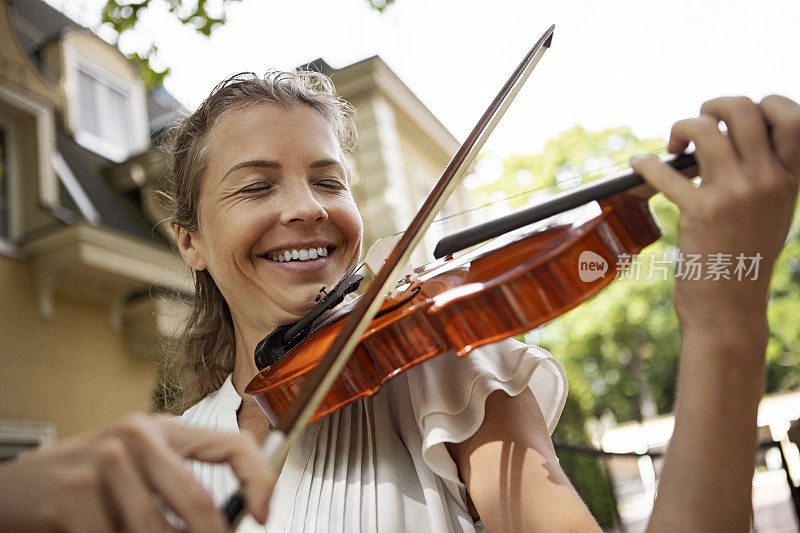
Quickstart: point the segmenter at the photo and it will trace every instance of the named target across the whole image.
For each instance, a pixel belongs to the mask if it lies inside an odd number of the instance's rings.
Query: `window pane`
[[[10,233],[9,229],[10,217],[9,183],[8,168],[7,162],[8,160],[5,135],[2,129],[0,129],[0,238],[8,238]]]
[[[128,115],[128,103],[126,95],[107,85],[103,85],[102,87],[106,105],[106,113],[104,114],[102,128],[105,135],[105,139],[111,143],[127,151],[130,147],[129,138],[130,121]]]
[[[98,125],[98,117],[95,86],[99,83],[92,76],[78,69],[79,79],[79,85],[78,89],[79,97],[79,120],[80,128],[97,136],[101,136]]]

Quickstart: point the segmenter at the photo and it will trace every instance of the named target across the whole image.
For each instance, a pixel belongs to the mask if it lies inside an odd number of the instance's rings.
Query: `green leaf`
[[[367,2],[371,8],[375,9],[381,13],[383,13],[389,6],[395,2],[395,0],[367,0]]]
[[[196,5],[184,4],[184,0],[154,0],[165,5],[169,13],[184,25],[192,28],[197,32],[208,38],[219,27],[225,24],[227,20],[227,8],[232,4],[242,0],[223,0],[221,4],[221,12],[218,17],[209,15],[207,8],[208,0],[198,0]],[[136,2],[121,2],[117,0],[108,0],[101,11],[101,21],[115,32],[117,43],[121,34],[137,27],[142,15],[151,5],[151,0],[143,0]],[[145,54],[134,53],[129,55],[129,59],[134,63],[140,76],[148,88],[163,84],[165,77],[169,75],[170,69],[166,68],[160,71],[153,69],[151,63],[151,57],[156,54],[157,48],[154,42]]]

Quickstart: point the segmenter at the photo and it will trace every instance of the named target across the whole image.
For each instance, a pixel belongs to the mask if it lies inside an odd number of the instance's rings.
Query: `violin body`
[[[311,419],[316,420],[340,409],[357,399],[375,394],[381,386],[400,373],[434,356],[452,351],[463,357],[475,348],[531,330],[570,310],[597,293],[617,276],[620,258],[629,258],[660,237],[660,231],[647,205],[647,199],[630,193],[623,193],[598,201],[601,214],[586,221],[550,227],[492,251],[455,259],[449,256],[419,270],[417,279],[410,280],[382,305],[380,312],[363,335],[356,349]],[[251,381],[245,392],[253,396],[274,426],[295,399],[307,376],[341,331],[346,317],[342,317],[303,340],[276,363],[263,370]],[[587,252],[594,262],[607,267],[582,280],[579,264]]]

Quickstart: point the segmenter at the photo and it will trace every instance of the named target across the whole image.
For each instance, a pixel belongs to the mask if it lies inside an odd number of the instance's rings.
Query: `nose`
[[[281,223],[288,224],[296,222],[322,222],[328,219],[328,214],[326,210],[315,195],[310,185],[304,182],[296,184],[288,189],[284,199],[284,204],[281,216]]]

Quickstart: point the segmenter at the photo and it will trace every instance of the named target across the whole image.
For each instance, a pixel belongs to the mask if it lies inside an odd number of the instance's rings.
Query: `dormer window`
[[[133,71],[126,72],[129,67],[122,57],[112,57],[112,62],[103,54],[94,53],[90,56],[83,47],[67,45],[65,49],[66,77],[69,112],[69,122],[76,141],[84,147],[113,162],[120,162],[146,148],[149,142],[143,85]]]

